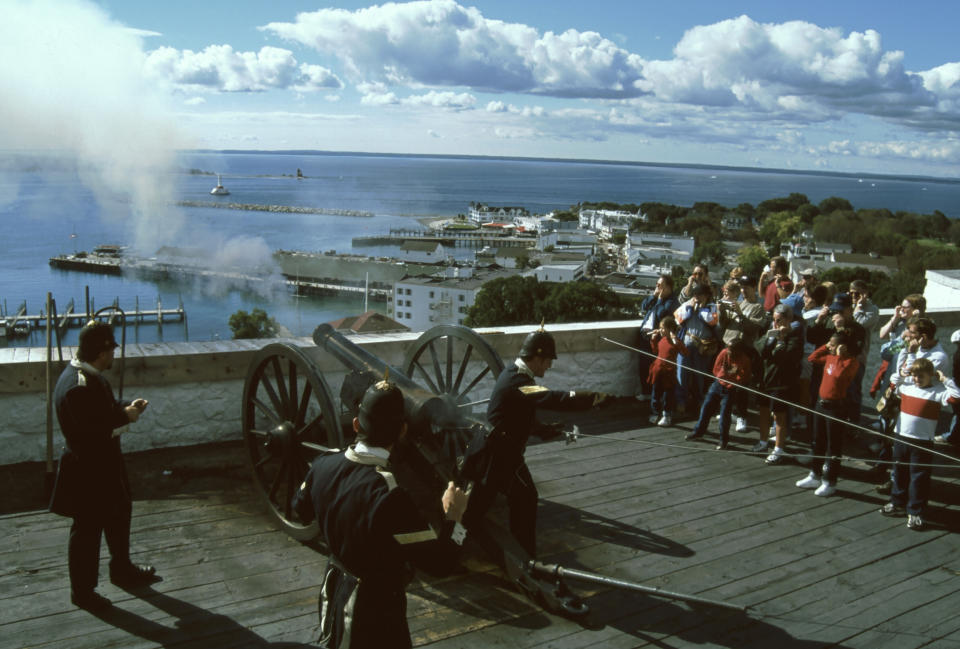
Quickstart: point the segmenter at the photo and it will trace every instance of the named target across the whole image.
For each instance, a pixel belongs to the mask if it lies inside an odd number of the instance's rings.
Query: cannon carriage
[[[329,325],[320,325],[313,333],[314,344],[338,361],[344,370],[328,380],[305,350],[283,342],[267,345],[254,356],[245,381],[242,405],[242,432],[256,489],[277,524],[296,540],[321,542],[317,523],[300,520],[291,501],[317,454],[345,448],[353,439],[352,421],[365,390],[386,375],[403,393],[408,424],[407,440],[392,453],[392,469],[398,483],[408,491],[421,512],[437,532],[443,527],[437,497],[450,479],[469,489],[459,478],[459,464],[469,441],[487,422],[472,409],[484,403],[504,365],[498,353],[483,337],[467,327],[445,324],[424,332],[408,349],[399,368],[393,367],[339,334]],[[470,535],[503,569],[516,586],[550,611],[572,616],[582,616],[588,609],[564,584],[565,578],[638,591],[667,598],[744,610],[742,607],[534,561],[504,527],[488,514],[481,529],[470,528]],[[339,384],[339,399],[335,398],[330,384]]]

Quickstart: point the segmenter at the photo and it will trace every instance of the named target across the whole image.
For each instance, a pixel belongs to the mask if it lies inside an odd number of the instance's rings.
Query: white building
[[[519,268],[521,264],[521,260],[529,260],[531,255],[528,249],[516,247],[505,247],[497,249],[494,255],[494,259],[495,263],[503,268],[514,269]]]
[[[664,233],[638,232],[629,232],[627,238],[627,244],[633,247],[646,247],[660,249],[664,248],[673,250],[684,253],[688,256],[692,256],[695,246],[695,241],[694,237],[682,235],[676,235]]]
[[[469,216],[470,220],[480,224],[497,221],[508,221],[529,215],[528,209],[522,207],[508,206],[491,206],[479,203],[470,203]]]
[[[585,264],[569,263],[556,263],[554,264],[543,264],[532,270],[530,274],[536,277],[539,282],[549,282],[562,283],[576,281],[584,277],[585,268]]]
[[[960,304],[960,270],[927,270],[925,274],[926,282],[923,294],[927,302],[928,309],[937,309],[954,308]]]
[[[427,241],[405,240],[401,247],[401,259],[407,262],[424,263],[436,263],[443,262],[446,258],[442,244],[435,241]]]
[[[394,283],[391,318],[415,331],[424,331],[434,326],[444,324],[462,324],[469,308],[474,304],[477,293],[485,282],[495,278],[509,276],[514,273],[501,272],[465,278],[436,276],[408,276]]]

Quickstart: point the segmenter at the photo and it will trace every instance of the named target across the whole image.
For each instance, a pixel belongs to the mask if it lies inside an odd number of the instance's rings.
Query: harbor
[[[391,228],[387,234],[369,235],[354,237],[351,244],[355,247],[363,247],[389,245],[395,245],[399,246],[410,240],[436,242],[449,247],[481,248],[526,247],[530,248],[536,246],[536,238],[532,236],[517,236],[478,230],[469,230],[454,229],[450,230],[438,229],[427,230],[417,229],[403,229]]]

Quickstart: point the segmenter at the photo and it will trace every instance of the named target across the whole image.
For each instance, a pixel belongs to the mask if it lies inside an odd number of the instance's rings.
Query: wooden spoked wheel
[[[299,540],[310,540],[318,535],[317,523],[304,523],[293,509],[291,502],[295,492],[302,482],[312,461],[318,453],[343,447],[343,435],[332,396],[328,386],[312,361],[297,346],[275,342],[256,352],[245,381],[242,406],[242,430],[255,485],[279,526],[291,536]]]
[[[458,405],[470,402],[469,393],[486,378],[495,381],[505,366],[499,355],[488,342],[470,328],[459,325],[440,325],[423,333],[408,350],[403,363],[403,372],[410,378],[437,395],[446,397]]]

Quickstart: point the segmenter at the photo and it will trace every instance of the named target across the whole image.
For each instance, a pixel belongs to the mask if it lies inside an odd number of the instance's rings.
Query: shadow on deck
[[[845,466],[838,496],[821,499],[793,485],[807,470],[794,463],[771,467],[749,453],[712,451],[713,445],[681,441],[691,422],[669,429],[650,427],[637,404],[622,402],[578,421],[586,436],[572,446],[554,442],[529,447],[526,457],[540,490],[539,549],[542,560],[750,607],[746,614],[570,582],[593,608],[583,625],[548,614],[514,591],[499,571],[478,554],[466,553],[463,573],[443,578],[418,577],[409,587],[409,619],[415,645],[437,647],[749,647],[778,649],[960,647],[960,566],[957,468],[935,474],[928,530],[913,533],[902,519],[886,519],[876,512],[886,499],[875,492],[865,466]],[[149,589],[127,593],[102,580],[100,591],[115,602],[113,611],[97,617],[71,607],[66,569],[68,521],[39,510],[44,468],[36,464],[0,467],[0,487],[5,490],[0,527],[0,647],[98,648],[103,647],[290,648],[311,646],[317,632],[316,594],[326,558],[309,546],[295,542],[273,527],[248,480],[240,444],[134,453],[127,458],[135,493],[132,545],[135,560],[154,562],[164,579]],[[758,435],[733,436],[734,449],[748,450]]]

